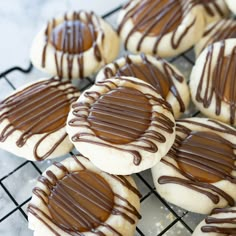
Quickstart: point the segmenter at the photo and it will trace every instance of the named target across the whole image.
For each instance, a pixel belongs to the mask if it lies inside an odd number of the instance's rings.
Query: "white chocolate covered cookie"
[[[117,31],[124,42],[125,48],[134,53],[142,52],[148,54],[157,55],[163,57],[168,57],[177,55],[185,51],[195,44],[201,37],[203,33],[205,25],[203,9],[203,6],[194,0],[184,1],[186,0],[159,0],[155,1],[151,0],[130,0],[123,8],[120,13],[118,20],[119,26]]]
[[[232,19],[223,19],[208,25],[207,26],[205,29],[203,36],[200,40],[195,46],[195,54],[197,58],[201,52],[207,47],[211,44],[216,43],[216,42],[230,38],[236,38],[236,21]]]
[[[166,156],[162,158],[160,162],[152,168],[152,173],[155,186],[158,193],[169,202],[190,211],[202,214],[208,214],[216,207],[222,208],[228,205],[234,206],[236,198],[236,130],[228,125],[222,123],[218,121],[205,118],[190,118],[176,121],[176,139],[172,147]]]
[[[18,156],[31,160],[40,160],[57,157],[68,153],[73,147],[69,139],[65,129],[66,121],[71,104],[77,100],[80,93],[72,84],[67,81],[63,81],[56,78],[49,79],[42,79],[36,82],[27,85],[17,90],[0,103],[0,148],[4,149]]]
[[[111,78],[97,83],[81,95],[77,102],[73,105],[68,117],[67,126],[67,131],[72,142],[80,153],[89,158],[96,166],[102,170],[112,174],[120,174],[125,175],[142,171],[151,167],[157,163],[168,151],[174,141],[175,135],[175,123],[171,107],[157,92],[153,87],[145,82],[133,77],[120,77],[118,78]]]
[[[236,124],[236,100],[235,91],[236,79],[235,75],[236,69],[236,39],[228,39],[223,41],[218,42],[211,45],[202,52],[198,58],[190,76],[190,90],[192,97],[192,99],[195,104],[200,110],[203,113],[207,116],[234,125]]]
[[[34,235],[44,235],[51,236],[58,235],[62,236],[77,235],[84,235],[88,236],[97,235],[105,235],[109,236],[116,235],[122,235],[133,236],[137,222],[141,217],[139,213],[140,203],[139,199],[140,195],[132,178],[128,176],[117,176],[108,174],[97,169],[88,159],[81,156],[73,156],[60,163],[55,163],[46,170],[39,178],[36,186],[33,190],[33,195],[28,207],[28,214],[29,228],[34,230]]]
[[[89,76],[97,71],[103,65],[110,62],[115,59],[119,52],[119,39],[117,34],[111,27],[111,26],[93,12],[78,11],[80,12],[73,12],[67,13],[63,16],[60,16],[49,21],[47,25],[40,31],[34,40],[32,45],[30,57],[34,66],[41,70],[45,71],[52,75],[58,75],[59,77],[70,78],[82,78],[86,76]]]
[[[125,57],[120,58],[112,63],[105,66],[98,74],[95,81],[101,81],[108,78],[115,76],[130,76],[138,78],[152,85],[162,97],[166,99],[172,107],[174,114],[175,118],[177,118],[187,109],[189,102],[189,90],[185,79],[183,75],[172,65],[163,59],[142,54],[140,55],[129,55]]]
[[[218,208],[214,209],[208,217],[199,224],[193,233],[192,236],[221,236],[232,235],[230,236],[236,235],[236,226],[235,228],[236,220],[236,207],[231,207],[233,208],[223,208],[225,209]]]

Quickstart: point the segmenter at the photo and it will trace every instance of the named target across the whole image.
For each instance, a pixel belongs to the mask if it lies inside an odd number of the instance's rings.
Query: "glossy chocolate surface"
[[[175,160],[176,160],[180,169],[186,173],[199,181],[210,183],[213,183],[225,179],[225,175],[230,175],[234,168],[235,155],[232,146],[233,145],[220,136],[212,132],[205,132],[193,131],[183,140],[179,137],[177,137],[179,143],[177,147],[174,148],[176,152]]]
[[[74,54],[78,54],[87,50],[92,47],[93,42],[96,38],[96,33],[91,25],[89,25],[78,20],[73,20],[75,21],[65,21],[58,25],[52,30],[51,37],[50,39],[52,44],[54,45],[56,49],[65,53]]]
[[[125,63],[123,66],[119,66],[118,63],[114,62],[113,63],[115,69],[113,70],[107,66],[104,70],[104,74],[107,79],[116,76],[120,77],[121,76],[130,76],[135,77],[144,81],[152,85],[163,98],[166,98],[170,92],[175,96],[178,101],[180,107],[180,111],[183,112],[185,111],[185,105],[176,87],[175,82],[181,83],[184,82],[184,78],[176,73],[171,66],[162,59],[157,57],[157,60],[159,60],[161,69],[152,64],[144,54],[141,54],[142,61],[138,63],[135,62],[128,56],[125,57]]]
[[[94,131],[96,135],[102,139],[111,143],[122,144],[129,143],[141,137],[149,127],[151,120],[152,111],[152,107],[147,97],[143,94],[137,90],[129,88],[122,87],[111,91],[103,95],[91,106],[89,115],[88,116],[88,120],[92,130]]]
[[[78,90],[68,82],[63,82],[55,78],[42,81],[31,85],[4,100],[0,104],[0,108],[5,110],[0,116],[0,123],[8,120],[9,124],[6,124],[5,127],[0,134],[0,141],[3,142],[17,131],[21,131],[22,132],[17,139],[16,145],[20,147],[24,146],[27,142],[33,135],[42,134],[42,138],[36,142],[34,149],[34,155],[36,160],[41,160],[47,158],[60,144],[67,136],[66,132],[59,136],[55,142],[49,150],[45,150],[45,154],[41,156],[38,155],[38,146],[51,134],[61,129],[66,125],[66,121],[70,106],[78,97]]]
[[[155,36],[160,34],[164,31],[166,33],[170,32],[176,29],[181,22],[182,18],[182,14],[181,1],[177,0],[173,1],[174,0],[164,0],[158,1],[146,0],[144,1],[140,1],[134,9],[135,13],[132,18],[133,23],[136,27],[136,30],[146,34],[150,36]]]
[[[88,231],[99,226],[101,222],[105,222],[110,215],[113,208],[114,202],[114,195],[109,185],[101,176],[97,174],[87,170],[82,170],[84,171],[70,173],[66,175],[63,179],[59,180],[53,188],[49,197],[48,206],[49,211],[54,221],[58,225],[60,225],[60,227],[70,231],[73,229],[75,229],[80,232]]]
[[[142,35],[137,45],[136,51],[141,51],[141,46],[144,40],[147,36],[156,37],[156,40],[153,46],[152,54],[157,54],[157,49],[161,40],[162,40],[164,36],[171,32],[172,33],[170,41],[171,46],[173,49],[177,49],[185,36],[193,26],[195,24],[196,18],[191,21],[182,32],[177,34],[177,30],[183,19],[192,9],[197,3],[196,1],[168,0],[146,0],[140,1],[129,8],[133,2],[131,1],[126,5],[124,6],[124,10],[128,9],[121,22],[118,28],[118,33],[120,33],[127,21],[131,19],[133,23],[133,28],[129,32],[126,37],[124,44],[126,49],[130,38],[135,32],[141,32]]]
[[[97,43],[98,34],[100,34],[103,42],[104,37],[104,33],[101,28],[99,19],[93,12],[87,13],[89,12],[80,11],[78,12],[73,12],[71,16],[65,13],[63,21],[58,23],[56,19],[53,19],[48,23],[44,33],[45,37],[45,44],[43,49],[41,66],[45,68],[47,64],[48,51],[48,47],[53,44],[54,52],[54,58],[57,72],[57,76],[61,77],[65,77],[71,79],[72,77],[72,72],[75,64],[77,64],[79,69],[78,78],[82,78],[84,75],[84,57],[83,52],[90,49],[93,49],[95,59],[100,62],[102,59],[101,53]],[[67,73],[64,72],[64,67],[67,68]]]
[[[10,110],[8,111],[8,115],[7,117],[12,126],[24,132],[25,131],[30,130],[30,134],[40,134],[54,131],[59,129],[65,125],[66,119],[66,114],[68,114],[70,107],[70,103],[65,92],[53,86],[48,86],[45,84],[39,84],[35,86],[32,86],[29,90],[25,90],[17,96],[13,99],[11,99],[11,106],[9,105]]]
[[[226,180],[236,185],[236,177],[232,174],[236,169],[236,158],[235,151],[236,145],[225,139],[217,133],[229,134],[236,135],[236,131],[214,120],[210,120],[209,125],[191,120],[179,120],[176,125],[176,129],[177,131],[175,143],[167,154],[168,159],[164,158],[161,161],[172,168],[183,176],[183,178],[171,176],[162,176],[157,180],[159,184],[166,184],[171,183],[181,185],[207,196],[213,203],[217,204],[220,200],[219,195],[227,201],[229,205],[234,206],[234,199],[227,193],[214,185],[212,184],[222,180]],[[202,128],[207,129],[207,131],[193,131],[186,127],[189,124]],[[173,159],[177,164],[177,166],[172,163],[168,158]]]
[[[41,206],[45,207],[49,212],[47,215],[44,208],[39,208],[35,205],[31,203],[28,207],[28,212],[33,215],[47,227],[54,235],[59,236],[61,235],[54,226],[55,225],[65,232],[71,235],[83,235],[84,232],[90,232],[96,235],[105,236],[103,229],[109,230],[112,235],[123,236],[120,232],[107,222],[108,217],[117,215],[120,216],[131,224],[135,224],[136,220],[141,218],[139,213],[132,203],[125,199],[118,193],[113,192],[112,188],[105,178],[105,177],[110,178],[138,196],[141,196],[138,190],[130,183],[126,177],[107,174],[103,172],[103,176],[88,169],[84,166],[80,160],[85,157],[79,157],[73,156],[74,161],[74,165],[78,167],[78,171],[69,171],[67,167],[61,163],[57,162],[53,164],[62,174],[62,178],[58,178],[56,174],[50,170],[47,171],[45,176],[40,176],[38,180],[42,185],[44,187],[35,187],[33,190],[34,195],[41,201]]]

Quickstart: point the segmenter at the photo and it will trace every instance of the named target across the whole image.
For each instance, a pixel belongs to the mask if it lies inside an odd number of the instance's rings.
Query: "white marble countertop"
[[[101,15],[120,5],[126,1],[123,0],[0,0],[0,32],[1,37],[0,42],[0,72],[14,65],[19,65],[25,67],[29,64],[29,51],[31,44],[33,38],[41,27],[50,19],[56,15],[72,10],[78,10],[83,9],[88,10],[92,10],[98,14]]]

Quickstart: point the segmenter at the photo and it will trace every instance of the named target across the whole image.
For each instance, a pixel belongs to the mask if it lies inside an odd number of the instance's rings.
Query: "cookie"
[[[132,178],[128,176],[116,176],[105,173],[93,166],[89,160],[81,156],[73,156],[61,162],[55,163],[44,172],[39,178],[36,186],[33,190],[33,195],[28,207],[28,214],[29,228],[34,230],[34,235],[61,235],[125,235],[130,236],[134,235],[135,228],[138,221],[141,217],[139,213],[140,203],[139,199],[140,195]]]
[[[233,206],[236,199],[236,154],[235,150],[236,146],[236,130],[233,128],[218,121],[205,118],[190,118],[176,121],[176,140],[172,147],[166,156],[162,158],[160,162],[152,168],[152,173],[155,186],[158,193],[169,202],[192,212],[203,214],[209,214],[214,208],[218,207],[222,208],[228,205]]]
[[[206,217],[206,219],[201,222],[197,227],[192,235],[193,236],[208,236],[233,235],[231,236],[236,235],[236,229],[235,225],[236,217],[236,207],[231,207],[233,208],[229,208],[221,209],[220,208],[214,209],[211,213],[211,215]]]
[[[77,102],[73,105],[68,117],[67,126],[67,131],[72,142],[80,153],[89,158],[98,168],[109,173],[125,175],[142,171],[149,168],[157,163],[161,157],[165,155],[173,143],[175,136],[175,123],[171,107],[156,91],[152,86],[138,79],[131,77],[121,77],[117,78],[111,78],[97,83],[81,95]]]
[[[168,101],[172,107],[174,114],[175,118],[180,117],[183,112],[187,109],[189,102],[189,92],[187,84],[185,79],[183,75],[172,65],[163,59],[142,54],[140,55],[128,55],[117,60],[105,66],[98,74],[95,81],[101,81],[109,78],[115,76],[130,76],[138,78],[152,85],[162,97],[166,99],[167,103]]]
[[[236,14],[236,8],[235,1],[233,0],[225,0],[225,1],[231,12],[234,12],[232,13]]]
[[[190,91],[192,96],[192,100],[202,113],[209,117],[214,118],[227,123],[234,125],[236,124],[235,113],[236,103],[235,88],[236,48],[236,39],[227,39],[227,40],[218,42],[209,46],[209,47],[204,50],[198,58],[190,76]]]
[[[67,81],[62,81],[57,78],[52,78],[50,79],[42,79],[35,83],[29,84],[19,89],[0,103],[0,148],[4,149],[18,156],[26,158],[30,160],[40,160],[57,157],[68,153],[73,147],[69,139],[65,129],[66,121],[71,104],[77,100],[80,94],[74,86]]]
[[[200,40],[195,46],[195,54],[197,58],[201,52],[208,46],[216,42],[230,38],[236,38],[236,21],[232,19],[223,19],[208,25],[205,29],[203,36]]]
[[[115,59],[119,52],[119,39],[117,33],[112,29],[110,25],[94,13],[92,12],[81,11],[77,12],[66,13],[64,16],[60,16],[49,21],[38,34],[34,40],[31,49],[30,57],[32,62],[35,67],[52,75],[58,75],[59,77],[72,78],[82,78],[86,76],[89,76],[94,73],[103,65],[110,62]]]
[[[228,8],[226,2],[225,4],[225,0],[200,0],[200,3],[203,5],[204,9],[205,18],[206,24],[208,24],[221,19],[229,16],[230,12]]]
[[[119,27],[118,28],[118,32],[124,43],[125,48],[134,53],[142,52],[148,54],[157,55],[163,57],[169,57],[177,55],[192,47],[201,37],[203,33],[205,25],[203,10],[203,6],[194,0],[185,1],[183,0],[160,0],[156,1],[150,0],[130,0],[123,8],[120,13],[118,20]]]

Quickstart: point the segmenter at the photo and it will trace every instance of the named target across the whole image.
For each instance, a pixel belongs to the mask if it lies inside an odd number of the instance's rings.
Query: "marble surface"
[[[126,0],[20,0],[0,0],[0,14],[1,18],[0,25],[1,38],[0,49],[0,56],[1,60],[0,67],[0,73],[4,70],[14,65],[27,67],[29,63],[29,49],[33,38],[37,32],[47,20],[56,15],[64,12],[68,10],[76,10],[83,9],[92,10],[101,15],[122,4]],[[53,161],[48,160],[39,163],[33,164],[2,150],[0,150],[0,189],[0,235],[9,236],[32,236],[33,232],[27,228],[27,222],[26,218],[27,200],[30,198],[32,189],[39,174],[35,166],[43,172]],[[149,170],[137,175],[133,176],[143,196],[142,200],[141,211],[143,217],[138,226],[145,236],[152,236],[160,234],[164,228],[170,226],[169,230],[162,234],[168,236],[189,236],[191,234],[177,218],[184,215],[183,221],[189,224],[190,228],[194,229],[197,223],[200,222],[203,216],[189,213],[185,214],[185,211],[177,207],[170,205],[168,208],[166,203],[155,194],[154,187],[150,171]],[[12,86],[4,79],[0,80],[0,85],[1,91],[0,96],[0,100],[13,91],[13,88],[17,88],[26,83],[31,81],[35,81],[43,74],[34,69],[30,74],[23,74],[19,72],[14,72],[6,76]],[[180,57],[172,62],[188,77],[191,70],[192,66],[186,58]],[[116,28],[116,22],[117,14],[114,14],[106,19]],[[17,202],[13,202],[7,194],[6,189],[15,200]],[[6,176],[19,166],[23,166],[13,173],[8,176]],[[192,58],[192,53],[191,51],[186,54],[187,57]],[[15,212],[8,217],[5,215],[11,211]],[[16,204],[20,205],[20,210],[16,208]],[[141,234],[137,231],[135,235],[140,236]],[[193,113],[196,110],[190,110],[189,113]],[[58,162],[65,157],[57,159]],[[2,217],[6,218],[1,221]],[[121,54],[125,53],[121,50]]]

